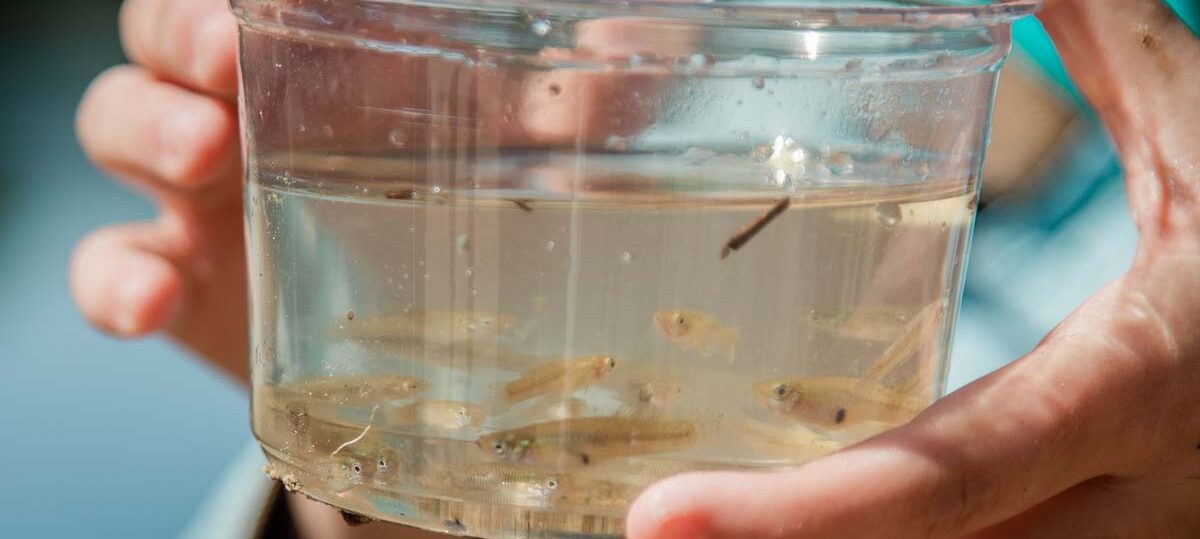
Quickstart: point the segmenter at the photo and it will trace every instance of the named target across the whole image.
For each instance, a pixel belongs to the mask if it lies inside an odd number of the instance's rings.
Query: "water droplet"
[[[754,161],[759,162],[765,162],[771,157],[773,150],[771,145],[767,144],[759,144],[752,149],[751,156]]]
[[[473,274],[473,270],[469,268],[466,268],[464,272],[465,276],[469,278],[470,276],[471,278]]]
[[[605,145],[606,149],[617,152],[624,152],[628,150],[629,142],[627,138],[615,135],[612,135],[607,138]]]
[[[792,179],[790,175],[786,171],[779,169],[775,169],[773,176],[773,183],[777,186],[783,187],[791,185]]]
[[[545,248],[547,252],[552,252],[555,250],[556,244],[554,241],[547,241],[545,245]]]
[[[715,157],[716,153],[714,150],[708,148],[696,147],[691,147],[684,152],[683,157],[688,164],[695,165],[701,164]]]
[[[924,180],[928,178],[930,174],[930,168],[928,163],[922,163],[918,166],[916,171],[919,179]]]
[[[762,76],[757,76],[751,79],[751,83],[755,89],[763,89],[765,86],[765,80]]]
[[[897,203],[891,202],[885,202],[876,205],[874,211],[876,219],[882,224],[887,227],[893,227],[900,223],[902,216],[901,208]]]
[[[829,157],[828,164],[830,171],[837,175],[844,175],[853,172],[854,166],[854,161],[852,156],[847,152],[836,152]]]
[[[534,18],[529,24],[531,32],[538,36],[543,37],[549,34],[552,28],[551,24],[548,20],[541,18]]]
[[[396,128],[390,133],[389,138],[390,143],[394,146],[402,148],[404,147],[407,141],[407,134],[402,128]]]
[[[440,186],[435,185],[431,188],[431,192],[434,194],[440,194],[442,190]]]
[[[628,265],[632,262],[632,254],[629,252],[623,252],[621,256],[621,261],[623,264]]]

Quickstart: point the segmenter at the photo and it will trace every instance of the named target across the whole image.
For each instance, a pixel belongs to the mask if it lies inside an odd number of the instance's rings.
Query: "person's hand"
[[[85,152],[101,169],[154,199],[160,214],[154,222],[118,225],[94,232],[81,241],[71,262],[71,287],[80,310],[95,326],[128,339],[165,330],[176,340],[243,381],[248,380],[247,276],[243,235],[241,176],[243,172],[235,107],[237,28],[227,0],[127,0],[121,12],[121,33],[127,54],[136,64],[111,68],[94,82],[79,107],[77,132]],[[517,88],[512,94],[488,92],[480,100],[477,123],[494,130],[475,133],[477,150],[487,146],[603,144],[608,137],[636,132],[652,114],[631,105],[630,95],[656,96],[663,78],[646,75],[617,76],[567,69],[521,79],[499,70],[472,72],[477,85],[498,88],[510,77]],[[270,38],[273,46],[308,56],[293,65],[292,77],[268,79],[283,94],[292,78],[329,75],[301,70],[341,65],[345,72],[376,77],[306,104],[305,116],[323,120],[339,136],[332,141],[318,130],[296,133],[290,108],[278,107],[260,111],[280,125],[260,120],[258,145],[287,153],[296,162],[305,151],[334,152],[342,145],[359,152],[388,145],[397,123],[385,113],[365,118],[352,105],[371,105],[381,110],[424,110],[434,107],[427,84],[418,83],[430,61],[361,49],[311,48],[308,43]],[[575,28],[578,47],[597,56],[622,53],[623,36],[637,21],[599,20]],[[432,143],[444,134],[431,128],[408,133],[409,149]],[[502,121],[515,94],[522,113],[513,122]],[[648,98],[642,108],[654,106]]]
[[[79,308],[91,323],[118,336],[133,338],[165,329],[178,341],[244,381],[248,377],[247,346],[246,269],[242,234],[241,171],[236,112],[236,25],[226,0],[128,0],[122,9],[120,25],[124,49],[135,64],[112,68],[96,79],[84,97],[78,113],[77,132],[85,152],[101,169],[154,199],[160,213],[153,222],[123,224],[93,232],[80,242],[70,265],[70,285]]]
[[[1139,249],[1128,273],[1098,293],[1060,325],[1027,357],[945,398],[908,425],[796,470],[771,473],[702,473],[674,477],[649,488],[632,507],[626,527],[630,539],[978,538],[1200,537],[1200,110],[1196,100],[1200,86],[1200,43],[1158,0],[1052,0],[1042,16],[1077,83],[1100,113],[1122,154],[1130,203],[1140,232]]]

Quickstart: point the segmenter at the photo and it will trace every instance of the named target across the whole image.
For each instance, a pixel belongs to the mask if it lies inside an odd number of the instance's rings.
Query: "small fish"
[[[676,451],[692,446],[697,437],[697,430],[690,421],[672,421],[662,422],[613,417],[593,417],[541,423],[479,437],[477,444],[481,451],[497,460],[530,465],[545,469],[566,469],[591,465],[606,459],[624,456]]]
[[[279,387],[282,391],[299,393],[313,401],[352,406],[363,406],[407,398],[426,390],[427,384],[421,379],[416,377],[390,374],[360,374],[309,379]]]
[[[375,316],[356,316],[354,320],[341,321],[339,325],[341,335],[355,339],[418,341],[438,345],[458,344],[502,336],[515,326],[513,319],[507,315],[479,311],[427,310],[395,315]]]
[[[609,356],[596,356],[566,360],[556,360],[536,367],[504,386],[504,396],[510,404],[527,400],[541,395],[554,394],[565,395],[597,382],[614,370],[616,366],[615,359]]]
[[[826,377],[810,377],[790,380],[757,382],[753,387],[754,394],[772,411],[780,415],[801,421],[810,426],[831,430],[838,430],[866,422],[890,423],[897,424],[908,421],[927,405],[917,398],[856,378]]]
[[[436,482],[456,490],[468,493],[493,493],[507,495],[516,495],[521,497],[548,498],[558,491],[566,478],[553,474],[498,462],[493,462],[442,469],[435,474]]]
[[[813,310],[808,313],[807,320],[810,325],[850,338],[872,341],[892,341],[901,333],[913,316],[911,307],[880,306],[882,307],[859,307],[849,312]]]
[[[880,382],[904,365],[911,358],[917,356],[923,344],[932,342],[936,336],[936,331],[940,329],[944,307],[942,301],[935,301],[924,308],[905,325],[894,342],[870,366],[864,376],[864,380],[872,382]],[[911,382],[920,382],[916,380]]]
[[[722,326],[716,319],[697,311],[680,309],[658,311],[654,317],[655,325],[662,335],[673,344],[686,350],[696,350],[707,356],[715,351],[723,354],[733,361],[737,337],[737,329]]]
[[[768,453],[786,457],[794,462],[806,462],[835,452],[845,447],[844,443],[826,438],[811,430],[802,426],[788,427],[781,428],[745,417],[738,425],[744,436],[744,441]]]
[[[464,402],[433,400],[429,401],[424,400],[401,407],[381,409],[379,423],[382,428],[397,428],[417,426],[423,426],[446,430],[479,427],[487,415],[483,408],[475,404]]]
[[[404,467],[404,459],[403,454],[387,446],[373,437],[369,436],[357,444],[349,446],[340,453],[332,463],[336,463],[339,474],[351,484],[376,483],[385,483],[401,472]]]

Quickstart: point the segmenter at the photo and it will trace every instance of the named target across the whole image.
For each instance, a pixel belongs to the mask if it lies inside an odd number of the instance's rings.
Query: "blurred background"
[[[124,62],[116,31],[119,0],[59,0],[50,8],[35,2],[10,3],[0,23],[0,63],[8,71],[0,80],[0,268],[0,406],[0,536],[45,538],[92,537],[163,538],[180,533],[222,472],[250,439],[246,395],[237,385],[163,341],[119,342],[93,331],[76,312],[67,289],[67,263],[75,242],[91,229],[115,222],[152,218],[152,206],[99,175],[82,156],[72,131],[76,105],[90,80],[107,67]],[[1126,269],[1136,238],[1122,192],[1119,167],[1104,134],[1065,80],[1053,50],[1035,20],[1018,25],[1019,48],[1005,75],[997,108],[997,123],[985,180],[985,208],[980,214],[953,356],[950,387],[958,387],[1020,356],[1080,301]],[[1179,0],[1175,7],[1194,15],[1197,4]]]
[[[76,105],[91,78],[107,67],[124,62],[117,35],[118,0],[61,0],[54,2],[6,2],[0,26],[0,136],[0,328],[0,488],[0,536],[13,538],[124,537],[129,539],[174,537],[184,526],[216,478],[250,437],[247,396],[233,383],[159,339],[133,343],[115,341],[91,329],[77,313],[67,290],[67,263],[74,244],[89,230],[114,222],[152,218],[151,205],[98,174],[81,155],[72,130]]]

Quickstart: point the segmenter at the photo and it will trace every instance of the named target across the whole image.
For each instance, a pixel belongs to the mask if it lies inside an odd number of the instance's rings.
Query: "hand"
[[[974,538],[1195,537],[1200,534],[1200,299],[1200,111],[1195,99],[1200,83],[1200,42],[1156,0],[1052,0],[1042,16],[1080,87],[1102,116],[1122,155],[1130,202],[1140,233],[1139,249],[1128,273],[1090,299],[1021,360],[941,400],[910,424],[795,470],[772,473],[706,473],[678,476],[651,487],[633,506],[626,526],[630,539],[835,538]]]
[[[78,111],[77,132],[85,152],[101,169],[154,199],[160,213],[156,221],[118,225],[90,233],[77,247],[70,268],[70,285],[79,308],[94,325],[128,339],[165,329],[173,338],[241,380],[248,380],[247,344],[246,273],[242,234],[241,173],[237,119],[233,100],[236,93],[236,25],[225,0],[128,0],[121,11],[121,34],[127,55],[136,63],[112,68],[99,77],[88,90]]]
[[[177,341],[244,382],[248,380],[247,276],[243,235],[239,135],[235,112],[237,27],[226,0],[128,0],[121,11],[121,32],[127,54],[136,64],[109,69],[92,84],[79,109],[77,131],[85,152],[102,170],[154,199],[160,214],[154,222],[118,225],[91,233],[79,244],[71,264],[71,288],[81,311],[95,326],[121,337],[134,338],[165,330]],[[491,119],[480,124],[505,128],[481,137],[481,144],[504,145],[602,143],[610,136],[637,132],[652,114],[624,104],[623,96],[655,93],[663,83],[657,76],[619,77],[566,69],[517,82],[528,90],[521,103],[525,114],[515,122],[499,122],[507,103],[498,98],[481,103],[479,114]],[[332,95],[304,112],[311,117],[324,118],[342,135],[332,142],[313,130],[308,138],[296,135],[285,110],[268,112],[286,115],[278,129],[265,129],[260,145],[271,145],[270,135],[286,134],[284,151],[312,148],[328,151],[343,143],[359,152],[385,142],[395,123],[380,116],[373,123],[345,112],[344,100],[362,95]],[[317,48],[302,66],[321,65],[320,60],[346,62],[380,78],[357,86],[375,91],[381,108],[428,107],[428,96],[406,78],[421,63],[401,55]],[[599,55],[620,53],[626,22],[600,20],[576,29],[579,46]],[[412,147],[435,139],[435,133],[412,133]],[[505,73],[492,73],[492,77],[505,81]]]

